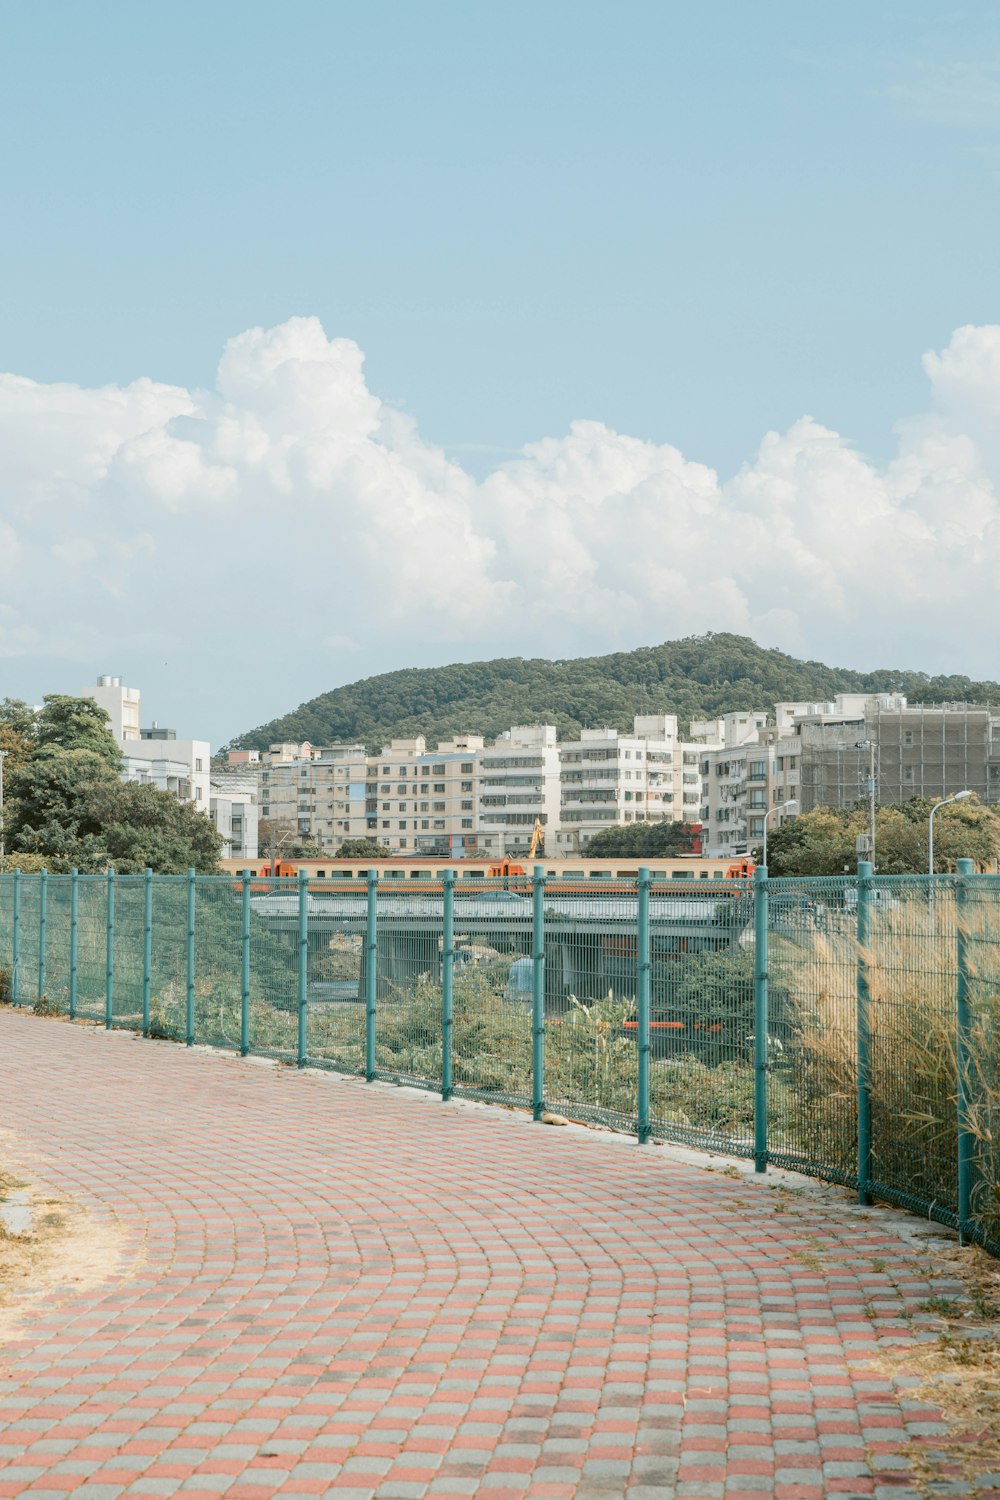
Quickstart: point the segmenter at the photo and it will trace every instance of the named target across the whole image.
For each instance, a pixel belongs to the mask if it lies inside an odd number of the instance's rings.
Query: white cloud
[[[87,675],[119,656],[127,639],[222,684],[235,657],[252,651],[255,680],[278,680],[291,655],[309,662],[316,692],[372,662],[406,664],[435,642],[438,660],[506,652],[583,653],[712,629],[745,631],[769,643],[837,662],[917,665],[998,675],[989,630],[1000,577],[1000,327],[959,328],[945,350],[925,356],[930,409],[899,423],[896,457],[880,468],[811,417],[764,436],[756,454],[727,481],[674,448],[617,433],[597,421],[576,421],[565,435],[531,444],[479,483],[421,436],[412,419],[383,404],[365,384],[362,351],[348,339],[328,339],[316,318],[295,318],[275,329],[253,329],[228,342],[214,392],[188,391],[147,381],[96,391],[0,376],[0,581],[6,606],[0,650],[45,656],[69,649]],[[350,650],[355,664],[341,675],[329,663],[330,650]]]

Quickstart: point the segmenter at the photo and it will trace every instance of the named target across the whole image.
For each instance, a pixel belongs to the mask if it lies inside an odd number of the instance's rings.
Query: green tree
[[[4,771],[6,776],[19,769],[28,759],[35,745],[37,734],[37,726],[35,714],[25,701],[7,697],[0,704],[0,750],[4,755]]]
[[[150,786],[113,780],[93,782],[87,794],[88,816],[99,830],[104,863],[121,873],[136,873],[148,868],[159,874],[181,874],[192,868],[202,874],[217,873],[222,839],[210,820],[191,803],[178,801],[173,795]]]
[[[589,858],[616,857],[634,857],[669,858],[692,853],[696,836],[696,828],[687,823],[667,822],[653,823],[642,822],[615,826],[598,832],[586,844],[585,855]]]
[[[768,835],[768,868],[773,876],[810,875],[840,875],[857,867],[856,840],[869,831],[868,810],[860,806],[853,810],[820,808],[782,824]],[[970,857],[981,871],[994,869],[1000,856],[1000,815],[972,798],[945,807],[935,820],[935,867],[938,872],[954,869],[958,858]],[[876,809],[875,848],[876,872],[886,875],[924,873],[928,870],[928,821],[934,801],[917,798],[903,804]]]
[[[95,817],[90,794],[96,785],[117,783],[116,774],[105,757],[89,749],[61,749],[49,745],[37,748],[28,761],[10,777],[10,802],[5,806],[7,850],[46,856],[55,868],[91,869],[99,862],[102,848],[101,829]]]
[[[121,764],[121,753],[110,727],[109,715],[94,700],[84,697],[79,698],[66,695],[47,695],[37,721],[37,741],[39,749],[80,750],[92,753],[103,759],[113,771],[118,771]]]
[[[374,840],[363,838],[345,840],[338,849],[337,858],[344,858],[355,859],[376,858],[381,859],[391,857],[391,851]]]

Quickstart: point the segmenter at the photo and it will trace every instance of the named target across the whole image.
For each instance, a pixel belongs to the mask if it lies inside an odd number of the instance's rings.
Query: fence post
[[[70,944],[69,967],[69,1020],[75,1019],[78,995],[78,915],[79,878],[77,868],[72,868],[70,880]]]
[[[443,875],[442,1001],[442,1071],[441,1096],[443,1101],[449,1101],[453,1092],[453,981],[454,959],[454,894],[455,874],[454,870],[444,870]]]
[[[959,859],[956,864],[959,877],[957,892],[957,1015],[956,1038],[958,1213],[960,1244],[968,1244],[971,1224],[971,1205],[975,1156],[975,1138],[971,1129],[970,1068],[972,1019],[969,1005],[970,971],[968,920],[968,877],[975,873],[972,859]]]
[[[38,956],[38,971],[37,994],[39,1000],[44,999],[46,980],[47,910],[47,883],[48,871],[43,868],[40,873],[39,892]]]
[[[187,875],[186,967],[186,1015],[185,1036],[186,1046],[193,1046],[195,1038],[194,1000],[195,986],[195,923],[196,901],[196,872],[194,868],[189,868]]]
[[[105,1028],[111,1029],[114,1017],[114,946],[115,924],[115,871],[109,867],[107,875],[106,910],[106,963],[105,986]]]
[[[298,1011],[297,1064],[300,1068],[306,1066],[308,1046],[307,1028],[308,1020],[308,872],[300,867],[298,874],[298,939],[299,953],[298,976]]]
[[[754,1164],[756,1173],[766,1173],[768,1161],[768,1073],[769,1051],[769,939],[767,866],[757,866],[754,876],[755,957],[754,976]]]
[[[650,1024],[651,988],[650,927],[650,871],[648,867],[640,867],[638,873],[637,917],[637,1138],[640,1145],[645,1144],[650,1138]]]
[[[151,867],[144,870],[143,941],[142,1017],[143,1035],[148,1035],[150,1026],[152,971],[152,902],[153,888],[152,883],[153,873]]]
[[[12,1003],[15,1007],[19,1005],[20,940],[21,906],[21,888],[20,884],[21,872],[19,868],[15,868],[13,880],[12,956],[12,970],[11,981]]]
[[[532,1102],[533,1120],[540,1121],[544,1112],[545,1079],[544,1074],[545,1013],[545,972],[544,905],[545,879],[544,867],[536,864],[533,870],[532,893],[532,1084]]]
[[[365,1077],[368,1082],[374,1081],[376,1073],[376,1005],[377,983],[377,911],[378,875],[376,870],[368,870],[367,897],[365,995],[366,1017],[365,1042]]]
[[[248,869],[242,871],[241,896],[241,1000],[240,1027],[240,1054],[245,1057],[249,1052],[250,957],[250,878]]]
[[[858,1203],[869,1206],[872,1201],[870,1191],[872,1146],[871,1123],[871,1044],[870,1021],[869,954],[871,939],[871,896],[874,867],[871,862],[859,861],[858,868],[857,912],[857,1107]]]

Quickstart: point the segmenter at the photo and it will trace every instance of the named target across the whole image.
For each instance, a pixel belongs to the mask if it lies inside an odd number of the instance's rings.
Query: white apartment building
[[[198,740],[179,740],[173,730],[160,728],[155,722],[147,729],[141,729],[141,690],[127,688],[120,677],[101,675],[95,687],[85,689],[81,696],[92,698],[109,714],[111,730],[123,751],[122,780],[152,785],[182,800],[191,802],[208,816],[210,812],[210,743]]]
[[[427,751],[425,737],[393,740],[378,756],[368,759],[367,835],[396,853],[460,858],[476,852],[479,758],[485,744],[481,736],[464,735],[439,744],[436,751]]]
[[[236,858],[257,859],[259,851],[259,822],[258,789],[255,768],[246,763],[232,764],[224,768],[212,770],[210,778],[210,815],[223,840],[221,858]]]
[[[691,722],[692,740],[702,742],[700,773],[702,784],[702,853],[710,858],[743,855],[749,847],[751,814],[762,816],[767,806],[768,786],[767,755],[757,738],[767,725],[767,715],[764,711],[727,714],[716,720]]]
[[[555,836],[560,814],[560,756],[556,727],[551,725],[512,726],[491,746],[478,752],[479,782],[478,809],[478,847],[481,854],[499,857],[526,853],[530,845],[536,821],[540,822],[550,843]]]
[[[635,716],[631,736],[610,728],[582,730],[580,739],[560,746],[560,813],[554,853],[569,853],[581,850],[595,833],[617,824],[638,821],[675,821],[683,818],[683,753],[678,745],[676,715]]]
[[[96,686],[85,690],[80,696],[92,698],[107,712],[110,720],[110,729],[119,745],[140,739],[140,690],[125,687],[120,676],[101,675],[97,680]]]
[[[211,750],[209,742],[194,740],[179,740],[173,730],[161,728],[155,724],[151,728],[142,730],[139,740],[127,741],[123,749],[123,779],[153,785],[176,796],[179,800],[191,802],[208,816],[210,809],[210,766]]]

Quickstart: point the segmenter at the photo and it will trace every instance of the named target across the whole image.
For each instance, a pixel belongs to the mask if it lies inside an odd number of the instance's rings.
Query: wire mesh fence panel
[[[112,988],[112,1017],[114,1026],[141,1031],[143,1020],[143,986],[144,952],[143,935],[144,879],[141,875],[115,876]]]
[[[971,1140],[972,1167],[970,1205],[972,1222],[989,1238],[992,1251],[1000,1254],[1000,881],[993,877],[974,877],[965,881],[961,910],[955,912],[964,932],[964,964],[968,982],[969,1017],[967,1043],[960,1057],[966,1124]]]
[[[532,904],[530,879],[471,880],[458,877],[454,887],[454,925],[452,1057],[452,1082],[456,1095],[530,1107],[532,1096]]]
[[[52,1013],[67,1014],[69,1010],[70,984],[71,876],[49,874],[46,879],[46,904],[44,977],[39,973],[40,999],[36,1001],[36,1009],[42,1007]]]
[[[650,901],[651,995],[650,1034],[651,1051],[650,1118],[654,1134],[686,1144],[706,1146],[748,1156],[753,1146],[753,895],[747,881],[728,879],[708,882],[672,881],[654,883]]]
[[[867,984],[870,1040],[871,1184],[873,1192],[922,1210],[931,1205],[954,1214],[957,1210],[957,1100],[956,1035],[958,978],[956,889],[951,878],[877,878],[868,896],[870,941],[859,946],[859,958]]]
[[[250,988],[248,1013],[248,1045],[251,1052],[290,1060],[296,1058],[298,1026],[299,896],[297,880],[289,878],[255,879],[251,884],[249,933],[250,967]]]
[[[14,910],[14,882],[12,876],[5,879],[0,878],[0,1003],[9,1003],[13,997],[13,942]]]
[[[637,1113],[637,1081],[636,1004],[638,971],[637,940],[638,897],[635,882],[603,883],[596,891],[564,891],[554,882],[545,891],[545,1103],[554,1111],[633,1130]]]
[[[241,1042],[242,898],[240,880],[223,877],[199,877],[195,883],[195,980],[193,1000],[195,1039],[200,1043],[239,1051]]]
[[[365,941],[367,906],[367,892],[365,882],[339,882],[335,889],[310,890],[308,904],[307,947],[307,1053],[309,1061],[360,1075],[365,1073]]]
[[[378,899],[376,1034],[375,1075],[380,1078],[439,1089],[442,1075],[442,982],[443,894],[440,882],[425,881],[397,889],[380,889]]]
[[[39,875],[22,876],[20,880],[19,915],[19,953],[16,976],[17,996],[22,1005],[33,1005],[39,994],[38,987],[41,899],[41,884]]]
[[[768,880],[768,1156],[772,1162],[823,1176],[849,1187],[857,1183],[858,969],[856,882],[840,876]]]
[[[151,924],[151,981],[149,1033],[152,1037],[184,1042],[186,1036],[187,920],[187,882],[184,876],[157,876],[153,882]]]
[[[107,949],[107,882],[103,875],[82,875],[78,877],[77,964],[76,1010],[76,1016],[102,1022],[105,1017],[105,1004]]]

